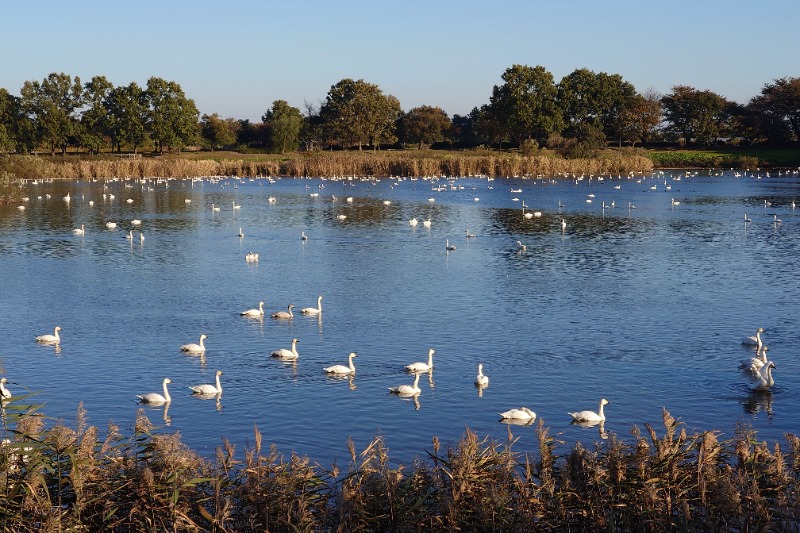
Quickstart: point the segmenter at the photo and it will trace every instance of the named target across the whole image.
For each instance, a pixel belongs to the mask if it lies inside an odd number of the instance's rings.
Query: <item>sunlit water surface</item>
[[[26,210],[0,206],[0,271],[2,275],[0,362],[14,394],[31,393],[46,415],[72,425],[81,401],[92,424],[104,429],[111,420],[129,433],[139,409],[135,395],[160,390],[163,377],[172,378],[169,408],[145,406],[146,414],[165,431],[177,431],[191,448],[209,457],[225,437],[241,448],[253,443],[254,427],[281,450],[301,453],[324,465],[348,461],[347,438],[362,449],[375,435],[383,436],[394,461],[407,462],[431,449],[434,435],[445,443],[458,441],[466,429],[504,441],[510,427],[498,421],[497,412],[529,406],[566,445],[600,441],[600,429],[571,426],[567,411],[597,409],[600,397],[609,399],[604,430],[627,440],[633,425],[659,424],[665,407],[690,430],[716,429],[729,438],[740,422],[754,427],[764,440],[781,440],[785,432],[796,432],[800,400],[798,247],[800,180],[796,174],[768,176],[763,172],[744,175],[672,172],[645,176],[572,179],[345,180],[233,179],[28,183]],[[738,361],[753,354],[740,341],[761,326],[777,368],[772,392],[753,394],[737,370]],[[388,387],[413,382],[402,366],[425,359],[433,347],[435,371],[420,378],[421,394],[411,400],[388,395]],[[220,399],[191,397],[190,385],[213,382],[215,370],[224,371]],[[315,306],[318,294],[323,296],[323,316],[275,320],[268,313]],[[354,379],[326,377],[322,367],[346,363],[349,352],[358,352]],[[519,452],[538,450],[533,427],[510,426]],[[299,361],[291,365],[269,357],[270,351],[289,346],[298,337]],[[58,326],[63,327],[61,347],[38,345],[33,338]],[[197,341],[207,333],[205,357],[182,354],[178,346]],[[239,312],[256,306],[263,299],[268,316],[261,320],[242,318]],[[491,383],[480,392],[472,383],[480,362]],[[146,240],[124,238],[137,218]],[[523,203],[542,216],[525,219]],[[244,261],[249,251],[260,254],[257,264]],[[104,228],[107,220],[119,223],[116,231]],[[71,234],[85,223],[85,237]],[[447,253],[445,239],[457,248]]]

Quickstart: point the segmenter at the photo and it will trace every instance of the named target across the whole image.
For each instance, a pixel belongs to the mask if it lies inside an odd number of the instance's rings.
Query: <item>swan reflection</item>
[[[477,390],[478,394],[478,397],[482,398],[484,389],[488,388],[488,385],[475,383],[474,385]]]
[[[749,414],[756,414],[760,412],[765,412],[770,420],[773,415],[773,393],[770,391],[763,391],[757,390],[751,392],[742,403],[745,412]]]
[[[215,400],[215,407],[218,412],[221,412],[222,408],[221,399],[222,393],[220,392],[218,393],[196,393],[192,394],[192,397],[197,398],[201,400]]]

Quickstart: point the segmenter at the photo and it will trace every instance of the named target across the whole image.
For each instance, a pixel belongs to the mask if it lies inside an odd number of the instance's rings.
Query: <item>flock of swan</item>
[[[765,330],[759,326],[754,336],[747,336],[742,339],[742,345],[749,346],[756,348],[756,356],[741,360],[739,367],[751,390],[758,391],[766,391],[775,385],[773,371],[776,367],[775,363],[767,358],[768,347],[762,342],[761,335]]]

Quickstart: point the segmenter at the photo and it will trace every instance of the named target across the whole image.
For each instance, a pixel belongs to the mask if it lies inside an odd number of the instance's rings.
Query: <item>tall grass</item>
[[[417,459],[408,466],[393,462],[380,436],[359,452],[351,441],[349,465],[324,468],[297,454],[286,456],[273,446],[264,446],[260,432],[255,428],[254,444],[238,454],[234,446],[225,441],[213,459],[203,459],[182,444],[179,434],[163,434],[140,412],[132,435],[124,436],[111,424],[101,437],[99,429],[87,425],[85,413],[79,407],[74,430],[60,423],[48,429],[37,408],[16,397],[3,408],[4,441],[0,449],[0,528],[4,531],[410,531],[797,531],[800,525],[800,438],[786,434],[786,448],[758,441],[753,431],[741,425],[733,439],[721,442],[718,431],[689,434],[665,409],[661,433],[649,425],[632,429],[632,438],[625,442],[613,435],[589,448],[577,444],[568,449],[550,435],[542,420],[538,421],[539,454],[535,456],[514,452],[516,440],[511,431],[503,443],[480,437],[468,430],[458,442],[443,447],[435,437],[425,459]]]

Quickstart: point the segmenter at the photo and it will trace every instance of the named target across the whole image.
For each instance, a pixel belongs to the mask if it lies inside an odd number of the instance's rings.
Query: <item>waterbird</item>
[[[304,241],[308,240],[308,238],[305,234],[304,231],[301,231],[301,233],[300,240]]]
[[[446,240],[446,251],[451,251],[456,250],[456,246],[455,245],[451,245],[449,244],[449,240]]]
[[[433,369],[433,355],[436,351],[432,348],[430,348],[428,354],[428,362],[415,362],[405,366],[405,370],[412,372],[425,372]]]
[[[401,395],[415,395],[421,393],[421,390],[418,385],[421,374],[417,373],[414,381],[413,385],[409,385],[405,384],[394,387],[388,387],[390,393]]]
[[[317,300],[317,308],[309,307],[301,309],[301,313],[305,315],[317,315],[321,314],[322,310],[322,306],[321,305],[323,297],[320,295]]]
[[[80,228],[77,228],[73,229],[72,233],[75,235],[81,236],[85,235],[85,226],[83,223]]]
[[[199,340],[199,344],[192,343],[183,345],[180,347],[180,351],[190,353],[202,353],[205,351],[204,340],[209,337],[205,334],[201,334]]]
[[[763,344],[761,337],[761,333],[764,333],[765,330],[760,326],[756,331],[755,335],[742,337],[741,342],[743,345],[750,346],[756,346],[759,351]]]
[[[749,386],[751,390],[758,391],[766,391],[774,385],[774,378],[772,374],[773,369],[776,369],[776,365],[770,360],[761,370],[754,375],[749,375]]]
[[[163,395],[155,392],[147,393],[141,395],[137,395],[141,403],[158,404],[168,403],[172,401],[168,391],[167,386],[171,382],[171,378],[164,378],[162,383],[163,391]]]
[[[258,262],[259,258],[259,254],[252,252],[252,251],[245,255],[246,262]]]
[[[277,358],[283,359],[292,360],[298,359],[299,355],[297,350],[296,345],[299,341],[297,338],[293,338],[291,344],[291,350],[285,348],[281,348],[271,352],[271,356]]]
[[[289,304],[287,310],[288,311],[281,311],[270,314],[272,318],[281,319],[290,319],[294,316],[292,312],[293,304]]]
[[[54,335],[46,334],[35,337],[35,340],[38,342],[48,344],[56,344],[60,343],[60,337],[58,332],[62,329],[59,325],[54,328]]]
[[[11,398],[12,394],[9,389],[6,388],[5,385],[7,382],[7,378],[3,377],[1,378],[0,379],[0,399],[6,400],[10,398]]]
[[[483,365],[479,363],[478,366],[478,372],[476,376],[474,384],[478,386],[487,386],[489,383],[489,378],[483,372]]]
[[[526,407],[522,407],[518,409],[511,409],[497,414],[502,418],[500,419],[521,420],[531,420],[535,419],[536,415],[533,411]]]
[[[202,384],[188,387],[193,391],[194,394],[222,394],[222,389],[220,381],[220,377],[224,373],[218,369],[215,374],[216,384]]]
[[[355,352],[351,352],[348,357],[349,366],[341,365],[334,365],[329,367],[323,368],[325,372],[330,374],[345,375],[355,374],[356,370],[352,359],[358,356]]]
[[[599,409],[597,413],[591,411],[569,412],[568,415],[571,416],[574,422],[593,423],[597,423],[605,420],[603,407],[609,403],[606,399],[601,399],[599,405]]]
[[[525,251],[527,250],[527,246],[524,244],[520,242],[522,241],[517,240],[517,245],[519,249],[519,251]]]
[[[240,315],[251,318],[258,318],[264,316],[264,312],[263,308],[264,302],[259,300],[258,308],[255,308],[240,312]]]

